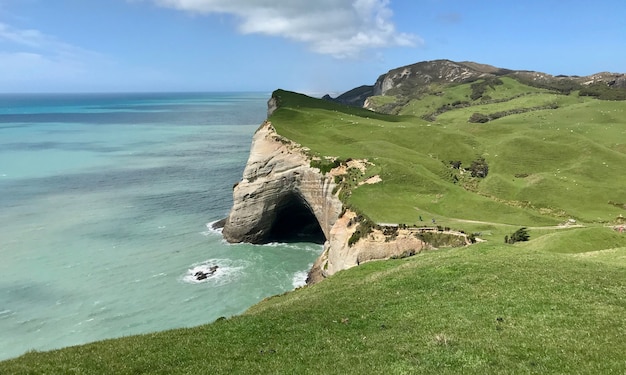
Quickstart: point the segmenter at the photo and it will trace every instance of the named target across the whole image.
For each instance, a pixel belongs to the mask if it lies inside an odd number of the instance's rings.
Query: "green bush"
[[[594,97],[601,100],[626,100],[626,89],[622,88],[615,88],[608,85],[604,83],[595,83],[581,89],[578,94],[581,96],[589,96]]]
[[[353,219],[356,222],[358,222],[358,226],[354,233],[351,236],[348,241],[348,246],[350,247],[357,242],[362,238],[368,235],[372,230],[375,224],[371,220],[366,217],[362,215],[358,215],[357,217]]]
[[[486,161],[483,157],[481,157],[474,161],[473,161],[469,169],[471,173],[471,176],[474,177],[484,178],[487,176],[489,169],[488,165]]]
[[[489,116],[476,112],[469,118],[469,122],[472,123],[485,123],[489,121],[491,121],[490,120]]]
[[[515,242],[519,242],[528,241],[530,237],[530,235],[529,235],[526,227],[522,227],[509,236],[505,236],[505,243],[514,244]]]
[[[498,78],[487,78],[489,79],[482,80],[471,84],[472,93],[470,95],[470,99],[474,101],[478,99],[482,98],[485,100],[491,99],[484,97],[484,94],[489,87],[493,88],[497,85],[502,85],[503,81]]]
[[[559,108],[558,104],[552,102],[552,104],[527,108],[517,108],[509,110],[492,113],[487,115],[479,113],[474,113],[468,120],[468,122],[473,123],[484,123],[501,118],[507,116],[511,115],[518,114],[540,110],[553,109]]]
[[[324,159],[317,159],[311,160],[310,165],[313,169],[314,168],[320,169],[321,173],[324,175],[334,168],[338,167],[342,164],[340,159],[328,159],[322,158]]]

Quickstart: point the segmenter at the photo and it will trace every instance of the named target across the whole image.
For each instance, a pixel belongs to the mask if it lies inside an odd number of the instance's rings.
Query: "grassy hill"
[[[372,164],[363,175],[353,174],[359,180],[378,174],[383,182],[371,185],[345,184],[344,201],[376,221],[415,224],[436,217],[437,224],[479,233],[487,242],[460,249],[439,250],[404,259],[368,263],[341,272],[320,283],[265,300],[241,315],[203,326],[111,340],[44,353],[32,353],[0,363],[0,374],[27,374],[160,373],[164,374],[303,373],[346,374],[383,373],[395,374],[624,373],[626,346],[626,236],[610,228],[626,213],[626,102],[610,101],[528,85],[511,77],[500,77],[500,83],[477,81],[451,85],[438,84],[416,98],[373,97],[371,102],[382,107],[391,104],[398,115],[383,114],[279,90],[273,94],[280,104],[270,119],[279,133],[309,148],[312,156],[368,159]],[[529,228],[531,241],[505,245],[503,238],[523,226]],[[471,177],[471,164],[482,158],[489,165],[486,178]],[[573,218],[581,227],[563,228],[556,225]],[[469,122],[476,113],[486,116],[487,122]]]
[[[337,274],[321,283],[263,301],[242,315],[200,327],[111,340],[45,353],[30,353],[16,359],[0,363],[0,374],[88,374],[101,373],[134,374],[146,373],[161,374],[304,374],[313,371],[326,374],[364,374],[368,373],[421,374],[583,373],[590,374],[623,373],[625,352],[626,284],[626,236],[619,237],[606,228],[594,228],[586,231],[573,230],[556,233],[516,245],[478,244],[470,248],[435,251],[400,260],[368,263]],[[592,252],[569,254],[541,250],[545,240],[559,249],[569,245],[568,236],[575,233],[577,243],[592,240],[599,243],[586,249]]]
[[[282,91],[274,93],[285,104],[270,117],[278,132],[311,149],[313,154],[341,158],[365,158],[374,164],[368,174],[380,174],[383,183],[362,186],[352,191],[347,203],[358,207],[375,221],[414,224],[422,217],[435,217],[443,225],[458,226],[459,220],[466,220],[526,226],[546,226],[572,219],[587,223],[612,223],[624,210],[620,205],[626,201],[626,194],[621,187],[626,185],[626,130],[625,103],[620,101],[605,101],[579,96],[577,92],[566,95],[525,85],[505,76],[500,84],[488,89],[489,100],[470,100],[472,83],[443,87],[419,99],[410,100],[400,111],[401,116],[385,116],[361,109],[346,107]],[[450,161],[461,161],[466,168],[481,156],[489,164],[489,173],[485,179],[472,178],[450,167]],[[526,109],[523,113],[512,114],[484,123],[468,122],[474,113],[488,114],[514,112],[519,109]],[[450,107],[431,121],[422,118],[446,106]]]

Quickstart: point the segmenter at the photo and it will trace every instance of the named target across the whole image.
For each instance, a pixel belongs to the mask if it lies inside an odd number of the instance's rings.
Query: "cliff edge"
[[[300,146],[277,134],[270,122],[266,121],[256,132],[253,138],[250,155],[243,173],[243,178],[233,189],[233,207],[224,225],[223,234],[225,239],[230,242],[266,243],[300,238],[315,242],[324,243],[329,236],[331,228],[337,219],[342,209],[342,203],[332,192],[335,185],[330,177],[325,177],[318,169],[310,167],[310,162]]]
[[[344,208],[339,196],[340,190],[335,182],[346,169],[345,165],[324,173],[319,169],[311,166],[311,158],[307,153],[307,149],[280,135],[276,132],[270,121],[265,121],[254,134],[249,157],[241,181],[234,186],[232,208],[224,223],[223,236],[229,242],[265,243],[279,241],[306,241],[324,244],[324,250],[309,273],[307,283],[315,283],[341,270],[355,266],[367,261],[411,255],[432,247],[419,236],[423,229],[401,229],[375,225],[364,235],[355,240],[353,235],[358,231],[362,221],[357,213]],[[276,101],[271,99],[268,104],[270,116],[277,106]],[[459,235],[461,245],[469,243],[464,235]]]

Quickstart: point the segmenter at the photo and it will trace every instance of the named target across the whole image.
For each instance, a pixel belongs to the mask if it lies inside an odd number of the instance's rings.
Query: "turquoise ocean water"
[[[232,185],[239,180],[248,155],[251,137],[265,117],[268,94],[246,93],[172,94],[0,95],[0,360],[17,356],[29,350],[46,350],[104,339],[209,323],[222,316],[237,314],[264,298],[303,285],[307,270],[321,251],[321,246],[305,243],[258,245],[224,243],[220,233],[208,229],[207,224],[226,216],[232,202]],[[218,264],[217,274],[199,283],[192,273]]]

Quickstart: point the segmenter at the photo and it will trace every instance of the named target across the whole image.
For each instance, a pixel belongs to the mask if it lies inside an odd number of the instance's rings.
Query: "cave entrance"
[[[317,219],[311,209],[308,203],[298,194],[292,193],[285,197],[276,208],[276,216],[268,236],[269,242],[310,242],[318,244],[323,244],[326,239]]]

